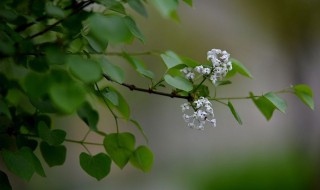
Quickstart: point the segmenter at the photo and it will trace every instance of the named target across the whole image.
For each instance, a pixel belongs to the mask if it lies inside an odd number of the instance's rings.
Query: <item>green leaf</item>
[[[97,52],[100,53],[104,52],[108,45],[108,44],[107,40],[102,41],[98,39],[95,39],[95,38],[94,34],[92,37],[92,33],[89,32],[88,35],[84,36],[83,36],[87,41],[92,49]]]
[[[311,109],[314,110],[314,105],[313,94],[312,90],[309,86],[304,84],[299,84],[301,85],[296,85],[292,87],[296,96],[306,105]]]
[[[45,9],[47,14],[55,18],[56,18],[60,19],[65,17],[65,13],[64,12],[61,8],[54,5],[52,4],[54,3],[48,2],[47,1]]]
[[[50,79],[46,76],[42,74],[40,74],[33,72],[31,72],[26,75],[26,76],[23,83],[23,86],[28,95],[33,98],[37,98],[47,93],[48,91],[49,86],[50,88],[51,83]]]
[[[144,63],[142,61],[135,58],[131,56],[124,52],[123,55],[123,56],[134,68],[138,73],[145,77],[150,78],[148,79],[153,79],[154,77],[154,73],[151,71],[146,69]]]
[[[140,125],[136,120],[130,119],[130,120],[139,131],[142,135],[146,141],[147,143],[149,141],[148,138],[143,129]]]
[[[132,36],[131,32],[127,26],[125,19],[123,17],[116,15],[110,15],[106,16],[98,13],[95,13],[87,19],[87,23],[90,31],[90,36],[91,36],[96,40],[97,40],[99,44],[106,43],[108,42],[113,43],[130,42],[133,36]]]
[[[37,125],[39,137],[50,145],[59,145],[63,143],[65,139],[66,135],[66,132],[62,130],[57,129],[53,130],[50,130],[48,126],[47,126],[45,122],[42,121],[38,123],[38,127]]]
[[[254,97],[253,93],[250,92],[250,96],[254,103],[261,112],[265,117],[268,120],[270,120],[272,116],[274,111],[276,108],[273,103],[269,101],[266,97],[262,96],[257,99],[255,98]]]
[[[88,102],[84,102],[81,106],[77,111],[78,116],[88,125],[91,130],[96,131],[97,131],[97,124],[99,120],[99,115],[97,111],[93,109],[89,103]]]
[[[5,164],[7,166],[8,170],[12,172],[23,179],[27,180],[27,181],[31,179],[32,175],[36,172],[40,175],[45,177],[45,174],[42,167],[40,162],[38,159],[29,148],[25,147],[22,148],[15,152],[13,152],[3,149],[1,152],[2,157]]]
[[[36,57],[28,62],[28,65],[31,69],[40,73],[43,73],[50,69],[49,68],[48,64],[44,56],[39,56],[37,57]]]
[[[119,83],[123,83],[125,79],[125,74],[123,70],[118,66],[114,64],[113,64],[108,60],[106,58],[102,58],[104,59],[101,59],[100,64],[103,69],[104,72],[113,80]]]
[[[0,170],[0,189],[5,190],[12,190],[12,188],[9,181],[7,176],[5,172],[4,174],[4,172]]]
[[[232,82],[228,80],[223,80],[221,81],[217,81],[215,84],[215,86],[221,86],[225,85],[232,84]]]
[[[148,172],[151,170],[153,163],[153,158],[154,160],[153,154],[149,148],[145,146],[139,146],[134,152],[130,159],[131,164],[137,168],[142,170],[144,172]]]
[[[21,178],[28,181],[30,180],[35,171],[35,170],[32,163],[26,158],[25,157],[23,153],[21,153],[21,150],[20,150],[16,152],[15,153],[4,149],[5,150],[1,150],[1,155],[4,163],[8,169],[10,171]]]
[[[253,78],[253,77],[247,68],[237,60],[235,59],[231,59],[232,65],[232,70],[228,72],[227,76],[225,77],[229,78],[237,73],[238,73],[244,76],[249,78]]]
[[[137,12],[141,15],[145,17],[147,17],[147,15],[148,17],[147,12],[142,2],[140,1],[142,0],[128,0],[127,2],[131,8]]]
[[[130,133],[113,133],[106,136],[103,142],[105,149],[110,156],[113,161],[122,169],[128,162],[134,150],[135,142],[135,137]]]
[[[59,109],[64,112],[69,114],[72,113],[84,102],[85,98],[85,91],[82,86],[80,86],[75,83],[63,83],[59,84],[53,84],[49,90],[50,96],[52,100]]]
[[[167,69],[169,69],[175,66],[183,63],[183,62],[177,54],[176,54],[172,51],[166,51],[166,52],[160,55],[162,59],[167,67]]]
[[[86,173],[95,178],[98,180],[100,180],[107,176],[109,174],[111,165],[111,160],[108,155],[107,155],[104,153],[100,153],[96,155],[93,156],[83,152],[80,155],[79,160],[80,158],[80,165],[81,167]]]
[[[228,106],[232,114],[236,120],[240,125],[242,125],[242,121],[239,115],[235,109],[233,105],[229,100],[228,102]]]
[[[0,114],[4,114],[5,115],[10,119],[12,118],[11,115],[11,114],[7,105],[6,102],[4,102],[1,98],[0,100]]]
[[[192,7],[193,3],[193,1],[191,0],[183,0],[184,2],[188,4],[188,5]]]
[[[67,64],[69,65],[71,71],[77,78],[86,83],[91,83],[96,82],[102,78],[102,70],[98,63],[94,61],[89,59],[85,59],[80,56],[76,55],[71,55],[73,56],[69,56],[67,60]]]
[[[40,145],[40,150],[43,157],[47,164],[51,167],[61,165],[65,162],[66,156],[66,147],[62,145],[52,146],[48,144],[49,143],[43,141]]]
[[[177,76],[173,77],[169,75],[165,75],[164,78],[165,81],[170,85],[176,88],[183,90],[187,92],[190,92],[193,88],[193,86],[191,82],[185,78],[180,76]]]
[[[286,109],[287,109],[287,105],[286,102],[274,93],[272,92],[270,92],[264,95],[264,97],[265,97],[280,111],[284,113],[285,113]]]
[[[105,99],[111,103],[111,104],[115,106],[119,106],[119,100],[118,93],[116,91],[112,90],[112,88],[107,87],[105,88],[101,91],[101,92],[104,98],[107,98]]]
[[[144,42],[145,40],[144,36],[141,32],[137,26],[135,22],[131,17],[127,16],[125,17],[124,18],[125,22],[128,28],[132,34],[133,35],[138,38],[141,42]]]
[[[107,102],[111,104],[110,105],[113,109],[115,108],[124,118],[129,119],[130,117],[130,108],[128,104],[121,94],[114,88],[110,87],[107,87],[101,91],[103,96],[106,98]],[[115,93],[117,96],[118,101],[118,105],[115,105],[116,98],[112,97],[114,96]],[[105,96],[105,91],[109,95]],[[109,96],[111,92],[112,94],[113,95]],[[111,102],[110,98],[113,98]],[[112,102],[113,101],[115,102]]]
[[[33,166],[35,170],[35,172],[39,174],[40,176],[45,177],[46,177],[46,176],[40,161],[32,151],[31,149],[27,147],[24,147],[20,149],[20,151],[27,160],[31,163],[32,163]]]
[[[178,21],[179,19],[177,13],[178,4],[178,0],[152,0],[152,2],[155,6],[160,12],[164,17],[173,19]]]
[[[193,68],[202,64],[188,57],[186,57],[180,56],[181,60],[182,60],[183,64],[187,65],[188,67],[192,67]]]

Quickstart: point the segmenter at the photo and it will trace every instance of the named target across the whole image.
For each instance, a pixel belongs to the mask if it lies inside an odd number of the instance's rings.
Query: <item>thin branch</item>
[[[47,32],[59,24],[64,21],[71,16],[77,13],[84,8],[93,3],[93,1],[88,1],[84,3],[83,4],[83,5],[76,9],[74,11],[64,18],[57,21],[51,25],[47,27],[41,31],[38,32],[28,37],[28,39],[32,39],[43,34]]]
[[[39,22],[49,18],[47,15],[42,15],[44,16],[41,16],[35,19],[36,20],[29,23],[23,24],[19,26],[15,29],[15,32],[21,32],[25,30],[35,24]],[[80,7],[85,3],[87,2],[81,2],[77,4],[72,4],[62,9],[65,11],[66,11],[70,9]]]
[[[119,83],[111,79],[108,75],[104,74],[103,73],[104,78],[108,80],[109,81],[114,82],[125,87],[126,87],[132,91],[136,91],[145,92],[147,93],[159,95],[173,98],[177,98],[189,100],[193,98],[190,95],[188,96],[179,95],[174,92],[170,93],[168,93],[156,91],[150,88],[147,89],[145,88],[136,87],[135,85],[124,83]]]

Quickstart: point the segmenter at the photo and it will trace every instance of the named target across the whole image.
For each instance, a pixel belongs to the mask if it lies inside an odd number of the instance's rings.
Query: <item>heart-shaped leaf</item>
[[[49,145],[48,143],[43,141],[42,143],[41,141],[40,147],[41,153],[43,157],[47,164],[51,167],[59,165],[61,165],[65,162],[66,156],[66,147],[62,145],[54,146]]]
[[[111,165],[111,160],[108,155],[107,155],[104,153],[100,153],[96,155],[93,156],[83,152],[80,155],[80,164],[82,168],[86,173],[95,178],[98,180],[100,180],[107,176],[109,174]]]
[[[142,171],[146,172],[150,171],[153,164],[153,154],[149,148],[145,146],[139,146],[134,152],[130,159],[131,164],[136,167],[142,170]]]
[[[110,156],[113,161],[122,169],[128,162],[133,151],[134,151],[135,141],[135,137],[130,133],[114,133],[106,136],[103,143],[105,148],[107,152]]]

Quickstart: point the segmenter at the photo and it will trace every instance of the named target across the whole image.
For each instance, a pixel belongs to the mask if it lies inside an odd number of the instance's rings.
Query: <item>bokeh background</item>
[[[218,104],[213,104],[218,126],[199,131],[185,127],[180,107],[182,100],[135,92],[119,87],[131,107],[133,117],[140,122],[150,140],[149,144],[155,155],[154,166],[151,172],[146,174],[128,166],[121,170],[114,166],[108,177],[98,182],[83,172],[79,165],[78,156],[84,150],[78,144],[69,144],[66,164],[49,169],[46,165],[47,179],[34,175],[29,184],[9,175],[14,180],[13,189],[57,189],[98,190],[102,189],[113,190],[201,190],[224,189],[320,189],[320,114],[319,110],[320,94],[320,0],[272,0],[266,1],[244,0],[195,0],[192,8],[182,3],[179,8],[180,23],[164,19],[152,6],[148,6],[149,18],[147,19],[133,13],[147,39],[145,45],[135,41],[133,46],[121,47],[129,51],[164,50],[169,49],[204,63],[206,57],[206,52],[213,48],[225,49],[235,58],[241,61],[253,74],[254,80],[238,76],[232,79],[233,84],[219,88],[218,96],[247,96],[250,90],[259,95],[272,90],[279,90],[294,84],[306,83],[313,88],[316,106],[315,111],[310,110],[291,94],[282,96],[288,102],[288,109],[286,114],[275,111],[273,118],[268,123],[250,100],[241,100],[233,102],[243,121],[243,125],[239,126],[227,108]],[[63,119],[55,118],[55,127],[68,129],[72,133],[68,138],[81,139],[87,127],[75,115]],[[148,81],[139,77],[122,59],[112,57],[108,58],[126,68],[127,82],[147,87]],[[100,113],[99,129],[111,132],[115,131],[114,122],[109,112],[97,102]],[[142,56],[148,68],[155,70],[159,78],[165,69],[158,57]],[[145,143],[139,132],[127,123],[121,123],[121,131],[132,131],[137,137],[138,143]],[[92,135],[87,140],[98,142],[100,137]],[[90,147],[93,153],[101,151],[101,147]],[[111,47],[116,51],[119,47]]]

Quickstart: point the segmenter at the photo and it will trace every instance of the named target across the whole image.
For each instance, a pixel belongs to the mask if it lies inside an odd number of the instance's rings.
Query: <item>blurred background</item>
[[[171,50],[201,62],[206,61],[206,54],[209,49],[216,48],[226,50],[235,58],[241,61],[253,74],[254,80],[239,76],[232,79],[233,84],[219,88],[218,96],[247,96],[250,90],[259,95],[274,90],[280,90],[294,84],[306,83],[314,89],[315,111],[310,110],[292,95],[281,96],[287,101],[288,109],[285,115],[276,110],[272,119],[268,123],[251,101],[241,100],[232,102],[243,120],[243,125],[239,126],[226,107],[214,103],[214,110],[217,121],[217,128],[208,127],[203,132],[187,128],[182,118],[180,106],[184,101],[179,99],[175,99],[135,92],[119,87],[124,96],[130,104],[133,118],[139,121],[149,138],[149,144],[155,155],[154,166],[150,173],[143,173],[129,166],[121,170],[114,166],[108,177],[98,182],[83,172],[79,165],[79,154],[84,150],[78,144],[69,144],[66,163],[61,167],[48,168],[46,165],[47,179],[34,175],[29,184],[17,179],[13,189],[57,189],[98,190],[102,189],[119,190],[200,190],[223,189],[320,189],[320,115],[319,111],[320,93],[320,10],[320,0],[272,0],[266,1],[244,0],[200,0],[195,2],[192,8],[182,3],[179,8],[180,23],[163,19],[152,6],[148,6],[149,18],[146,19],[132,13],[146,37],[146,43],[134,42],[134,46],[125,47],[127,51]],[[72,134],[68,138],[81,139],[87,127],[75,115],[64,119],[58,118],[54,121],[57,128],[68,128]],[[146,88],[149,82],[140,77],[120,58],[108,58],[126,68],[127,82],[136,84]],[[99,129],[111,132],[115,132],[114,123],[111,115],[103,106],[96,103],[100,110],[100,118]],[[165,68],[158,57],[143,57],[148,68],[155,71],[159,79]],[[139,144],[145,143],[138,131],[123,121],[121,131],[131,131],[136,135]],[[99,137],[93,135],[88,137],[88,141],[100,141]],[[101,151],[101,147],[90,147],[93,153]]]

